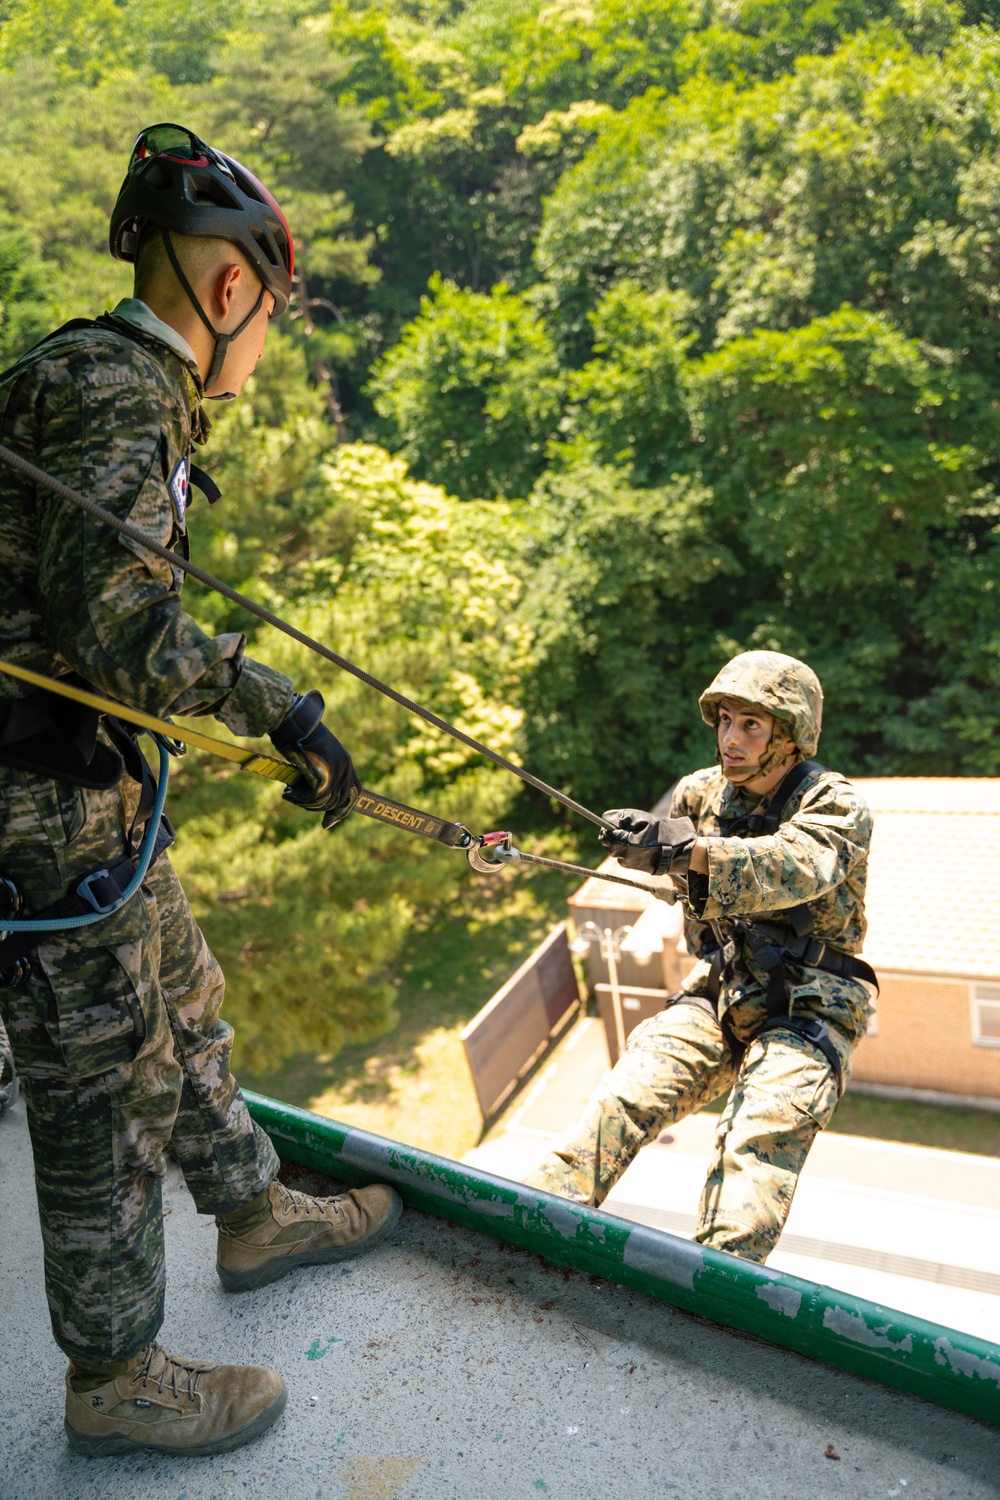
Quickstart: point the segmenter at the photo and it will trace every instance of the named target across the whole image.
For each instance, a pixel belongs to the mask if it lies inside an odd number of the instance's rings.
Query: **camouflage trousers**
[[[730,1095],[718,1125],[713,1158],[700,1203],[695,1240],[761,1263],[776,1245],[791,1206],[797,1180],[816,1134],[827,1124],[837,1106],[837,1086],[827,1060],[794,1031],[770,1031],[750,1043],[737,1070],[717,1021],[703,1010],[681,1002],[640,1024],[631,1034],[623,1054],[564,1142],[524,1180],[530,1185],[588,1205],[600,1205],[642,1146],[655,1139],[660,1131],[730,1090]],[[825,1019],[846,1073],[854,1038],[827,1015]]]
[[[263,1190],[277,1173],[278,1161],[268,1138],[255,1127],[229,1069],[233,1030],[220,1018],[224,981],[166,855],[160,857],[140,891],[120,912],[89,928],[45,938],[32,957],[30,978],[16,989],[0,992],[0,1003],[26,1103],[43,1240],[46,1289],[56,1342],[72,1358],[101,1361],[128,1358],[154,1338],[162,1322],[165,1279],[161,1187],[167,1145],[180,1165],[200,1213],[229,1214]],[[0,766],[0,871],[20,884],[29,910],[39,910],[65,893],[82,875],[121,856],[139,792],[128,780],[110,791],[83,790]]]
[[[11,1047],[2,1021],[0,1021],[0,1116],[16,1101],[19,1092]]]

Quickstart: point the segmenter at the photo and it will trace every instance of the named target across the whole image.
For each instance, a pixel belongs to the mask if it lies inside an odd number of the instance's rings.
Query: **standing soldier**
[[[866,1030],[875,975],[858,954],[865,934],[864,897],[872,818],[864,799],[844,778],[809,759],[818,747],[823,701],[819,681],[807,664],[779,653],[752,650],[731,660],[699,700],[702,716],[716,731],[718,765],[688,775],[677,785],[667,819],[633,809],[608,811],[600,842],[628,868],[672,877],[685,896],[687,946],[699,961],[662,1013],[638,1025],[602,1090],[561,1145],[529,1177],[530,1184],[592,1206],[602,1202],[640,1148],[667,1126],[728,1092],[694,1237],[703,1244],[763,1263],[781,1234],[810,1145],[835,1111],[854,1048]]]
[[[267,1369],[197,1363],[168,1354],[155,1341],[163,1316],[164,1270],[161,1188],[165,1148],[170,1145],[200,1212],[217,1217],[219,1276],[231,1292],[256,1287],[299,1265],[348,1258],[379,1244],[400,1217],[400,1199],[384,1185],[319,1200],[284,1188],[271,1142],[253,1123],[229,1069],[233,1031],[220,1017],[224,980],[162,851],[137,895],[118,910],[114,905],[137,866],[135,850],[150,812],[145,762],[121,727],[57,698],[0,677],[0,874],[21,890],[26,916],[114,910],[94,926],[44,935],[27,959],[5,969],[0,1001],[26,1103],[43,1237],[46,1287],[56,1341],[69,1357],[65,1428],[76,1451],[104,1455],[138,1448],[198,1455],[226,1452],[268,1429],[287,1398],[280,1376]],[[269,318],[285,311],[291,292],[294,253],[288,224],[273,197],[247,170],[176,125],[144,129],[136,142],[111,222],[111,253],[135,265],[135,295],[95,321],[76,320],[41,342],[0,378],[0,432],[5,443],[170,548],[186,549],[191,447],[208,434],[201,400],[238,394],[262,353]],[[47,675],[75,673],[104,694],[157,715],[213,713],[238,735],[266,734],[303,773],[285,795],[332,826],[348,814],[359,788],[349,755],[322,722],[323,698],[245,656],[243,635],[207,636],[181,608],[182,573],[64,502],[0,467],[0,656]]]

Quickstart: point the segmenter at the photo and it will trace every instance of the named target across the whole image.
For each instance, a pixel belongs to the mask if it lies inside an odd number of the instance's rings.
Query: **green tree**
[[[764,327],[791,328],[848,303],[888,314],[905,333],[951,349],[984,373],[995,369],[997,324],[987,292],[996,234],[990,203],[990,165],[997,150],[995,96],[998,39],[991,33],[961,33],[941,57],[920,57],[898,35],[877,31],[848,41],[829,58],[800,60],[793,76],[744,90],[696,79],[673,99],[648,95],[603,127],[580,164],[565,175],[547,205],[538,245],[538,265],[557,295],[562,341],[579,337],[586,315],[617,276],[684,291],[692,298],[704,348]]]
[[[687,353],[696,336],[686,330],[691,310],[685,295],[665,290],[648,291],[622,280],[607,293],[591,316],[594,358],[569,376],[568,397],[574,405],[565,426],[575,434],[564,450],[570,455],[580,442],[603,462],[629,468],[631,483],[643,486],[662,484],[677,468],[685,465],[692,439],[687,384]]]
[[[44,266],[34,252],[27,236],[22,232],[0,230],[0,368],[4,368],[48,332],[49,314]]]
[[[550,110],[567,109],[574,101],[593,98],[619,108],[652,87],[671,89],[676,85],[675,64],[679,43],[696,24],[698,8],[689,0],[551,0],[521,22],[501,78],[507,93],[521,104],[528,120],[534,121]]]
[[[757,80],[772,80],[792,70],[798,57],[831,54],[846,38],[888,21],[898,28],[919,51],[938,51],[952,40],[963,11],[949,0],[739,0],[735,3],[711,6],[707,27],[691,32],[680,46],[676,69],[681,78],[700,72],[720,81],[731,80],[744,84]]]
[[[749,559],[770,565],[777,549],[789,601],[840,592],[849,599],[860,589],[881,589],[902,572],[913,573],[925,559],[929,529],[948,523],[975,505],[985,479],[984,468],[1000,430],[995,407],[979,377],[958,375],[943,361],[934,361],[879,316],[848,308],[789,333],[761,332],[750,339],[733,341],[691,371],[703,473],[713,485],[717,522],[724,531],[737,524]]]
[[[700,612],[704,593],[735,569],[728,547],[709,533],[710,491],[682,477],[661,488],[633,489],[617,469],[583,462],[539,480],[531,500],[526,524],[525,591],[519,612],[533,633],[532,663],[523,686],[525,763],[555,784],[567,787],[590,806],[647,805],[682,771],[693,724],[691,690],[712,658],[712,621]]]
[[[109,68],[114,57],[120,58],[126,49],[127,25],[124,10],[112,0],[59,0],[43,3],[38,0],[4,0],[0,12],[0,69],[7,70],[28,59],[45,59],[65,81],[78,79],[92,84]]]
[[[151,69],[175,84],[203,81],[211,75],[210,58],[227,31],[239,24],[249,8],[242,0],[222,0],[210,7],[183,0],[74,0],[2,0],[0,7],[0,69],[11,69],[28,60],[43,60],[56,68],[62,80],[94,84],[99,78],[121,72],[121,68]]]
[[[181,833],[175,856],[197,915],[227,974],[227,1009],[240,1034],[241,1055],[252,1068],[298,1051],[327,1050],[379,1035],[395,1023],[391,966],[416,915],[448,901],[468,873],[463,855],[356,815],[330,834],[314,818],[280,801],[277,788],[190,755],[176,778],[171,809]],[[512,753],[521,715],[510,705],[524,663],[525,627],[512,614],[521,586],[511,567],[513,516],[503,504],[462,505],[441,490],[409,479],[404,464],[378,449],[344,444],[321,467],[327,510],[293,567],[272,578],[267,595],[272,607],[307,631],[504,752]],[[516,788],[512,778],[283,637],[265,628],[255,632],[254,652],[288,673],[301,688],[319,687],[327,703],[327,720],[350,749],[365,786],[477,827],[497,826]],[[196,545],[206,524],[221,528],[234,501],[227,496],[209,516],[191,513]],[[329,515],[350,517],[335,565]],[[206,621],[215,606],[191,594]],[[239,525],[249,530],[252,518],[237,514]],[[285,581],[296,585],[290,597],[280,590]],[[305,529],[312,496],[299,520]]]
[[[300,20],[270,17],[257,23],[253,31],[238,31],[218,60],[218,74],[210,84],[194,93],[195,115],[207,140],[225,140],[229,150],[261,175],[280,200],[293,232],[296,258],[294,301],[288,321],[305,347],[312,377],[325,396],[328,414],[342,438],[346,436],[339,377],[350,367],[363,333],[342,305],[344,289],[370,286],[379,275],[369,261],[373,238],[353,233],[353,210],[346,191],[372,138],[362,112],[338,99],[349,63],[331,48],[328,23],[307,16]]]
[[[462,290],[436,277],[416,319],[404,329],[399,343],[382,361],[372,385],[377,410],[388,421],[394,442],[420,473],[465,497],[525,494],[544,465],[545,445],[558,416],[561,383],[555,354],[541,318],[523,299],[499,284],[489,296]]]

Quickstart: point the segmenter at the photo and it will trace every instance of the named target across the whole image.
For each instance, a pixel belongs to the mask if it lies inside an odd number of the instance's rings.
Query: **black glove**
[[[688,870],[692,851],[698,835],[693,823],[687,818],[658,818],[640,809],[618,809],[605,812],[602,816],[611,827],[601,829],[598,835],[601,845],[624,866],[650,875],[683,874]]]
[[[324,812],[323,827],[330,830],[347,816],[358,797],[361,788],[348,751],[322,723],[324,701],[319,691],[313,690],[304,695],[296,695],[291,708],[270,737],[275,748],[303,773],[283,792],[283,798],[306,810]]]

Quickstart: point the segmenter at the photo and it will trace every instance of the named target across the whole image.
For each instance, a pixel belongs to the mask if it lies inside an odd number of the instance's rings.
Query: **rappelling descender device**
[[[524,856],[513,844],[511,831],[495,831],[475,837],[466,850],[468,860],[473,869],[485,874],[496,874],[506,866],[521,861]],[[483,858],[482,851],[487,849],[493,850],[493,857],[489,859]]]
[[[679,893],[672,885],[665,883],[655,886],[602,870],[597,870],[541,856],[518,849],[513,843],[511,831],[496,831],[478,836],[470,835],[471,842],[456,843],[456,847],[464,848],[471,867],[479,873],[496,875],[508,866],[521,863],[535,865],[605,882],[635,887],[668,904],[674,904],[679,898]],[[484,850],[491,850],[491,858],[484,858]]]

